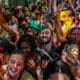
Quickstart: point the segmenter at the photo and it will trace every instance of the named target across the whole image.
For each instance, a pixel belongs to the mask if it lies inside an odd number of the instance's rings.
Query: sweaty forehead
[[[52,31],[48,28],[44,28],[46,29],[42,29],[41,32],[43,32],[47,31],[51,32]]]
[[[23,62],[24,60],[22,55],[14,54],[15,55],[11,55],[10,58],[11,59],[12,59],[18,62]]]

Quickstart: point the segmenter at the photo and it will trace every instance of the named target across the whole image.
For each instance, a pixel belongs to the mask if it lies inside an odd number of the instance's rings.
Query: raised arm
[[[2,10],[1,4],[0,6],[0,26],[5,30],[10,33],[16,37],[16,42],[17,42],[19,38],[19,34],[17,30],[12,29],[6,22],[3,15]]]

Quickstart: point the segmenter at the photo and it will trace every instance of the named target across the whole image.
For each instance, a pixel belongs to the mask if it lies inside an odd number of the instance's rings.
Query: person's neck
[[[50,50],[52,46],[52,42],[50,41],[49,43],[45,44],[42,45],[42,47],[45,51],[49,52],[49,50]]]

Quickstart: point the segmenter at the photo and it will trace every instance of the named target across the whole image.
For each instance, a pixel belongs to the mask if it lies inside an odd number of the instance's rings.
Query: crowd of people
[[[0,7],[0,80],[80,80],[80,0],[61,0],[61,2],[58,0],[43,0],[41,1],[33,2],[30,4],[26,4],[26,6],[24,6],[18,5],[16,8],[12,9],[8,9],[7,7],[3,13],[1,5]]]

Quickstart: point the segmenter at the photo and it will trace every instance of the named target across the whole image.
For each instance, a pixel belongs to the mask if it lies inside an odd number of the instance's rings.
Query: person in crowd
[[[8,23],[12,28],[13,29],[17,30],[19,24],[18,21],[17,17],[13,15],[9,15],[9,19]]]
[[[71,28],[78,27],[80,28],[80,25],[79,14],[75,13],[75,18],[72,19],[74,20],[72,25]]]
[[[80,69],[79,64],[80,66],[80,62],[78,58],[79,56],[79,46],[77,44],[70,42],[64,42],[61,46],[59,52],[61,53],[61,57],[63,61],[67,63],[71,68],[72,71],[75,76],[76,79],[76,75],[79,79],[79,76],[77,76],[77,71],[79,71]],[[79,73],[78,72],[78,74],[79,74]]]
[[[79,46],[80,42],[79,44],[80,40],[80,28],[76,27],[74,28],[73,28],[68,32],[67,39],[68,40],[72,42],[77,43]]]
[[[80,78],[80,54],[79,56],[80,50],[79,51],[80,42],[80,27],[79,29],[80,23],[80,15],[79,0],[36,0],[31,3],[32,4],[27,3],[26,2],[24,6],[21,6],[19,3],[18,6],[12,9],[4,9],[2,12],[2,8],[0,4],[0,27],[1,25],[0,32],[0,80],[2,80],[3,77],[5,79],[3,80],[47,80],[74,80],[73,75],[75,78],[75,80],[79,80]],[[12,53],[13,50],[18,51],[20,52],[14,52]],[[23,56],[27,57],[25,61]],[[22,70],[20,67],[23,66]],[[65,66],[63,68],[63,65],[67,65]],[[2,39],[6,39],[5,41]],[[12,61],[10,60],[14,60],[14,62]],[[74,14],[70,14],[73,13],[74,11]],[[22,65],[18,64],[21,63]],[[6,68],[6,69],[3,68],[7,67]],[[27,0],[30,1],[32,0]],[[16,65],[17,67],[14,66]],[[56,12],[55,10],[56,8]],[[58,62],[57,60],[58,58]],[[51,63],[52,61],[52,65]],[[65,68],[65,72],[64,70]]]
[[[47,13],[47,9],[48,10],[46,5],[42,5],[41,8],[41,15],[45,15]]]
[[[31,35],[35,37],[35,41],[37,46],[39,47],[40,45],[38,39],[38,34],[41,30],[42,28],[41,23],[36,20],[33,20],[29,22],[27,32],[26,33]]]
[[[57,47],[58,47],[62,44],[61,43],[59,40],[57,35],[55,26],[56,26],[54,22],[54,20],[50,20],[52,19],[48,20],[47,19],[46,24],[50,29],[53,33],[52,36],[53,44]]]
[[[29,23],[32,19],[32,17],[30,16],[26,16],[25,19],[27,23]],[[28,25],[29,24],[27,24],[27,25]]]
[[[40,48],[47,52],[47,54],[51,56],[53,58],[57,58],[53,56],[58,55],[56,54],[57,50],[56,46],[54,45],[52,40],[54,39],[52,37],[53,33],[49,27],[47,27],[47,25],[43,28],[42,29],[39,34],[40,46]]]
[[[31,56],[35,50],[36,49],[35,38],[32,36],[28,34],[24,34],[26,35],[21,36],[18,42],[18,49],[19,49],[24,53],[26,57],[31,57]],[[33,56],[34,56],[34,55],[33,54]]]
[[[18,27],[18,31],[20,36],[24,35],[26,33],[27,29],[25,25],[19,25]]]
[[[28,3],[24,8],[25,16],[30,16],[31,14]]]
[[[26,76],[22,79],[22,75],[23,75],[24,69],[25,68],[25,62],[26,62],[26,59],[23,53],[19,51],[19,52],[15,52],[15,51],[11,53],[11,55],[9,56],[8,62],[6,67],[7,67],[6,70],[4,69],[4,67],[2,68],[2,72],[3,74],[2,75],[3,80],[34,80],[30,74],[26,74]],[[3,72],[5,70],[5,72]],[[26,76],[28,76],[27,78]],[[26,78],[25,77],[26,77]]]
[[[33,35],[35,38],[38,34],[38,33],[41,29],[41,25],[38,21],[34,20],[32,20],[28,25],[27,35],[28,34]]]
[[[34,77],[35,75],[35,71],[37,63],[37,59],[36,48],[35,38],[32,36],[28,34],[24,35],[19,39],[18,45],[18,49],[22,51],[26,57],[27,58],[26,63],[27,67],[26,68]]]
[[[19,38],[19,34],[18,31],[17,31],[13,29],[8,25],[7,25],[2,12],[2,8],[0,4],[0,24],[2,28],[8,32],[9,32],[15,36],[16,40],[14,44],[16,45]]]
[[[36,20],[36,15],[38,12],[37,4],[36,6],[35,4],[31,6],[31,12],[32,20]]]
[[[49,64],[45,70],[45,75],[44,73],[45,76],[43,80],[75,80],[73,73],[72,74],[71,69],[68,64],[67,64],[61,60],[56,60],[58,61],[54,61],[50,63]]]

